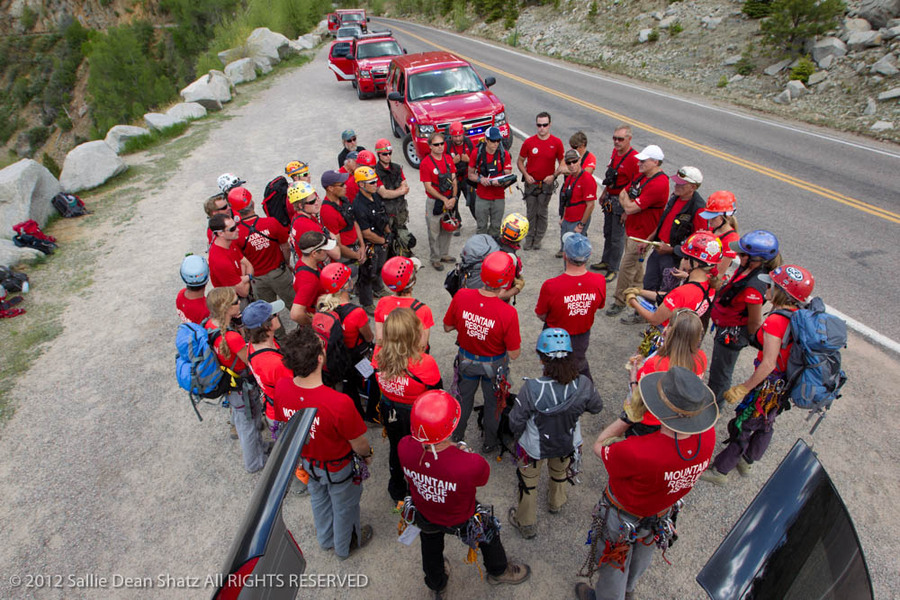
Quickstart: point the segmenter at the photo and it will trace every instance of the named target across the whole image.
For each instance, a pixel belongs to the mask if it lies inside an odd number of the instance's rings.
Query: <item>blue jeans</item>
[[[334,548],[335,553],[340,559],[349,556],[349,549],[353,532],[356,531],[357,539],[361,539],[360,516],[360,503],[362,492],[362,485],[353,484],[352,471],[352,462],[337,472],[328,472],[323,468],[314,466],[304,457],[302,466],[310,475],[308,486],[316,531],[317,541],[322,549]]]
[[[468,420],[473,410],[475,393],[480,385],[482,390],[484,405],[483,425],[484,429],[484,445],[491,446],[498,444],[498,435],[499,420],[496,412],[497,404],[494,392],[494,384],[498,371],[502,368],[508,368],[508,355],[491,362],[480,362],[467,359],[459,355],[459,366],[458,397],[461,407],[461,417],[453,436],[457,440],[464,439]]]
[[[560,250],[564,249],[563,248],[562,243],[562,237],[568,232],[574,232],[578,222],[572,222],[563,220],[560,225]],[[590,217],[584,224],[581,234],[587,237],[590,224],[592,219]]]

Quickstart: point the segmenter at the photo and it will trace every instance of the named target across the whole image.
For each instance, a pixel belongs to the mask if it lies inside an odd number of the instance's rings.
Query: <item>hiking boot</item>
[[[369,304],[371,305],[366,305],[362,307],[368,315],[373,316],[374,316],[375,311],[375,307],[376,308],[374,304]]]
[[[617,275],[617,271],[609,271],[605,276],[605,278],[607,282],[611,282],[616,279]]]
[[[583,582],[578,582],[575,587],[575,596],[577,600],[595,600],[596,597],[595,592],[588,584]]]
[[[448,263],[455,263],[456,259],[454,257],[447,255],[441,257],[441,262]]]
[[[625,305],[614,304],[608,308],[605,312],[606,316],[614,317],[618,315],[625,310]]]
[[[446,585],[440,590],[430,590],[431,596],[429,597],[435,600],[443,600],[447,597],[446,590],[447,586]],[[444,561],[444,568],[446,576],[449,578],[451,571],[449,560],[445,556]]]
[[[517,511],[517,507],[510,507],[508,514],[508,520],[509,524],[516,528],[520,534],[525,539],[532,539],[536,537],[536,525],[523,526],[519,524],[516,517]]]
[[[745,477],[749,475],[753,467],[753,463],[749,462],[742,456],[736,466],[737,470],[741,476]]]
[[[540,250],[542,246],[541,247],[541,242],[534,242],[531,249],[534,250]]]
[[[383,297],[386,297],[391,295],[390,291],[385,288],[381,288],[381,289],[374,291],[373,290],[373,294],[374,298],[379,299]]]
[[[230,437],[232,440],[236,440],[239,438],[235,425],[232,424],[230,430]]]
[[[498,450],[498,444],[488,445],[490,444],[483,444],[481,451],[482,454],[490,454]]]
[[[459,237],[461,236],[461,232],[460,229],[458,229],[454,231],[453,236],[455,237]]]
[[[337,556],[338,559],[342,561],[347,559],[354,551],[365,547],[371,540],[374,534],[373,529],[371,525],[362,525],[359,536],[354,530],[349,548],[349,552],[348,556]]]
[[[701,474],[700,479],[723,487],[727,482],[728,478],[727,474],[723,474],[711,467]]]
[[[596,262],[598,263],[591,264],[590,267],[591,270],[599,271],[603,271],[608,270],[609,266],[604,262]]]
[[[555,254],[556,259],[557,258],[563,258],[564,256],[564,252],[561,250]]]
[[[431,265],[435,270],[439,271],[443,271],[445,269],[444,268],[443,264],[439,261],[435,261],[431,263]]]
[[[551,514],[558,514],[565,505],[565,502],[564,504],[557,507],[549,506],[548,507],[548,512]]]
[[[525,582],[530,578],[531,570],[529,566],[525,564],[509,561],[506,570],[501,574],[496,576],[488,574],[487,579],[488,583],[492,585],[508,584],[515,585]]]
[[[646,323],[645,319],[635,312],[630,315],[620,318],[620,322],[630,325],[642,324]]]
[[[527,238],[522,245],[522,249],[526,251],[528,251],[532,250],[533,244],[533,238]]]

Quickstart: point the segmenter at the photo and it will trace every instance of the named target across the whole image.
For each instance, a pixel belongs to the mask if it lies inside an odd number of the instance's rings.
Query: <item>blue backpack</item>
[[[793,343],[787,364],[786,375],[788,395],[797,407],[819,412],[829,409],[834,401],[841,396],[841,389],[848,378],[841,368],[841,349],[847,347],[847,324],[841,319],[826,312],[824,302],[817,297],[810,301],[808,307],[786,314],[790,319],[790,333],[785,338],[785,343]]]
[[[179,386],[188,392],[194,409],[200,421],[203,420],[196,406],[203,398],[214,399],[221,397],[233,387],[233,378],[219,362],[214,347],[215,340],[222,334],[218,329],[208,330],[204,326],[190,322],[183,323],[178,327],[175,344],[178,352],[176,356],[176,376]]]

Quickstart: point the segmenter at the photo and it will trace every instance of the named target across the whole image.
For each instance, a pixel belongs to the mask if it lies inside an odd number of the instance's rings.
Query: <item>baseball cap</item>
[[[635,157],[639,160],[645,160],[650,159],[660,161],[664,160],[664,154],[660,147],[656,145],[650,145],[646,147],[639,153]]]
[[[673,181],[677,184],[691,183],[699,186],[703,182],[703,177],[701,172],[698,168],[690,166],[684,166],[678,170],[676,174],[672,176]]]
[[[592,251],[592,247],[590,241],[584,235],[573,232],[567,232],[562,238],[565,254],[568,259],[572,261],[581,263],[585,262],[590,258]]]
[[[580,156],[577,151],[573,149],[570,149],[565,152],[564,159],[566,161],[579,160]]]
[[[249,329],[256,329],[262,327],[272,315],[276,314],[285,308],[285,303],[279,299],[270,303],[262,300],[258,300],[253,302],[243,309],[241,316],[241,321],[244,326]]]
[[[491,126],[487,131],[485,135],[485,138],[491,141],[499,141],[503,138],[500,131],[499,128]]]
[[[348,141],[356,137],[356,134],[354,130],[350,129],[346,130],[344,130],[341,135],[342,139],[342,141]]]
[[[336,247],[336,243],[334,239],[327,238],[323,233],[316,231],[308,231],[302,235],[298,241],[298,246],[302,253],[307,255],[320,249],[327,251]]]
[[[356,160],[358,157],[358,151],[351,151],[345,156],[345,160]]]
[[[324,172],[321,177],[321,184],[324,189],[335,184],[344,182],[348,179],[349,175],[348,173],[342,173],[332,170]]]

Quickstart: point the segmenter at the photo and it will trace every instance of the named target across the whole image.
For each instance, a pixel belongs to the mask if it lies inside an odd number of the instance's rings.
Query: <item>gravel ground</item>
[[[254,195],[293,158],[309,161],[315,177],[334,165],[341,129],[353,127],[366,147],[389,133],[383,100],[357,101],[351,86],[334,81],[321,52],[314,62],[257,88],[250,103],[228,107],[225,119],[198,127],[212,127],[209,136],[195,150],[129,157],[129,162],[178,159],[166,176],[143,183],[130,220],[90,231],[98,241],[84,253],[94,267],[93,284],[67,300],[63,332],[21,378],[12,396],[17,411],[0,433],[2,532],[0,596],[8,598],[200,598],[210,596],[204,579],[221,567],[258,477],[243,472],[238,443],[229,439],[225,411],[206,406],[204,423],[198,422],[173,377],[174,297],[181,284],[176,270],[185,251],[205,251],[203,204],[219,173],[232,170],[247,179]],[[668,554],[671,566],[658,559],[636,589],[642,598],[704,598],[693,577],[796,439],[802,436],[815,448],[850,508],[865,550],[878,598],[900,598],[897,563],[900,542],[879,521],[900,492],[895,466],[900,456],[894,424],[900,417],[898,362],[854,336],[844,357],[850,378],[845,395],[813,439],[798,410],[783,415],[768,455],[745,480],[734,477],[726,489],[700,484],[687,498],[679,542]],[[532,582],[517,588],[489,588],[475,568],[464,564],[465,546],[448,539],[451,598],[569,597],[585,553],[584,540],[592,508],[606,480],[599,461],[587,456],[582,484],[570,490],[570,504],[558,515],[539,513],[538,538],[525,542],[510,527],[502,530],[507,553],[532,565]],[[386,489],[387,442],[372,430],[377,456],[363,498],[363,520],[375,526],[372,545],[343,564],[316,546],[307,497],[289,496],[284,515],[304,551],[310,573],[366,573],[367,589],[304,590],[300,597],[339,598],[425,597],[418,548],[396,543],[396,521]],[[593,373],[608,407],[597,417],[584,418],[585,439],[592,439],[616,414],[627,385],[622,365],[638,344],[639,329],[599,315],[590,352]],[[524,253],[527,285],[518,300],[525,349],[533,347],[541,325],[532,312],[541,281],[561,271],[552,243],[541,253]],[[493,464],[492,479],[479,498],[494,504],[502,521],[516,497],[515,469],[509,459]],[[443,274],[426,267],[420,274],[417,295],[441,318],[450,300],[441,287]],[[454,337],[435,331],[431,344],[449,382]],[[417,181],[411,186],[412,228],[425,243],[423,193]],[[513,366],[513,381],[536,374],[538,360],[527,350]],[[126,589],[124,578],[150,578],[152,593]],[[457,254],[475,224],[468,218],[450,250]],[[517,192],[507,200],[507,211],[524,209]],[[738,373],[748,373],[751,355],[744,353]],[[51,589],[15,587],[18,581]],[[590,239],[600,244],[596,224]],[[418,174],[406,167],[407,176],[415,181]],[[113,191],[106,201],[121,200]]]

